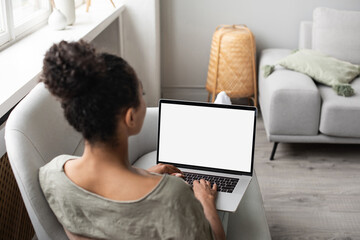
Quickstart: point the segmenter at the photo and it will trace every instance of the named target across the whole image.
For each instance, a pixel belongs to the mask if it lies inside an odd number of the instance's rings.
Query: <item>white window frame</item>
[[[15,27],[13,23],[12,25],[14,29],[14,34],[15,38],[19,37],[33,31],[35,29],[41,24],[42,25],[46,23],[51,11],[50,1],[46,0],[42,0],[45,7],[45,9],[38,11],[29,18],[23,23],[22,23],[18,26]],[[11,13],[13,13],[12,10]]]
[[[20,39],[30,33],[33,32],[42,26],[45,25],[50,14],[52,9],[51,8],[50,1],[46,0],[43,0],[46,8],[35,13],[24,22],[19,25],[15,27],[14,23],[13,12],[12,0],[0,0],[2,5],[4,25],[5,31],[4,33],[0,34],[0,50],[4,48],[10,44]]]
[[[0,4],[1,4],[2,16],[3,19],[1,19],[4,25],[2,27],[4,28],[4,32],[0,33],[0,46],[10,41],[11,37],[9,31],[7,21],[7,11],[8,13],[6,6],[5,1],[0,0],[1,1]]]
[[[4,26],[4,32],[0,33],[0,51],[4,49],[27,35],[37,30],[41,27],[47,24],[48,18],[52,11],[52,8],[49,0],[40,0],[44,1],[46,9],[40,11],[36,13],[32,16],[25,22],[15,27],[14,24],[12,0],[0,0]],[[84,4],[85,0],[75,0],[75,7],[78,7]]]

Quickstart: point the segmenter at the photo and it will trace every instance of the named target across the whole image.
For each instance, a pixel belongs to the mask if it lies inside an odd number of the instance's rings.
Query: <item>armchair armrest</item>
[[[157,146],[157,142],[158,136],[157,137],[158,121],[158,107],[153,107],[151,108],[147,108],[147,110],[142,129],[138,135],[132,136],[129,139],[129,160],[132,165],[137,159],[145,154],[150,152],[156,150]]]

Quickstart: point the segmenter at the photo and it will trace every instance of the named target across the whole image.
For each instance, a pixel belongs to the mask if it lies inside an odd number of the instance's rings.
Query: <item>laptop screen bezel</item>
[[[179,168],[184,168],[198,170],[208,171],[213,172],[217,172],[229,174],[242,175],[246,175],[253,176],[254,159],[255,141],[256,130],[256,126],[257,108],[253,106],[233,105],[219,104],[202,102],[188,101],[178,100],[160,99],[159,102],[158,125],[157,151],[157,157],[156,161],[158,165],[159,163],[166,164],[171,164]],[[250,172],[239,171],[223,169],[214,168],[210,168],[199,166],[181,164],[169,162],[159,161],[160,135],[161,127],[160,129],[161,117],[161,107],[163,103],[166,104],[172,104],[187,105],[205,107],[217,108],[236,109],[251,111],[254,113],[253,137],[252,141],[253,141],[252,145],[251,158],[251,165]],[[209,128],[209,133],[211,130]]]

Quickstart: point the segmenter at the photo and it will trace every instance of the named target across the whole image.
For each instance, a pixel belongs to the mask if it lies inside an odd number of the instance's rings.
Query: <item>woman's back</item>
[[[161,180],[152,191],[138,200],[126,201],[121,201],[111,200],[83,189],[74,183],[66,176],[63,166],[70,159],[74,159],[74,156],[63,155],[54,159],[51,163],[40,169],[39,178],[41,186],[48,201],[51,207],[58,219],[65,228],[71,232],[80,235],[93,238],[104,239],[213,239],[212,232],[209,224],[204,215],[200,202],[196,200],[190,186],[189,186],[179,178],[167,175],[162,175]]]
[[[149,193],[157,186],[161,179],[161,176],[157,174],[152,174],[145,170],[137,168],[128,168],[127,166],[123,166],[118,159],[120,154],[113,159],[109,156],[100,156],[91,159],[83,157],[66,161],[64,165],[64,171],[67,177],[74,183],[84,189],[109,199],[121,201],[127,201],[136,200],[141,198]]]

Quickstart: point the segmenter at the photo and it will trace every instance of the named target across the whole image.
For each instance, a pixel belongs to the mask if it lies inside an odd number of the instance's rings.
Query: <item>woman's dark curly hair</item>
[[[131,107],[137,108],[140,104],[139,99],[139,82],[133,69],[126,61],[119,57],[109,54],[98,54],[92,45],[83,41],[75,42],[69,42],[63,41],[54,45],[46,52],[43,64],[43,71],[41,79],[45,84],[49,91],[59,99],[64,110],[65,116],[68,121],[77,131],[81,132],[84,138],[92,144],[100,142],[110,143],[115,144],[117,139],[116,130],[119,120],[127,109]]]

